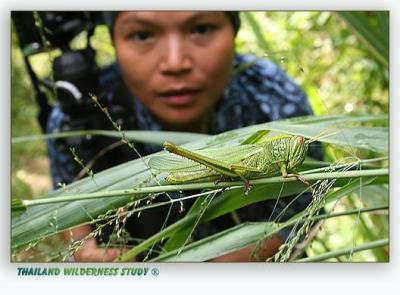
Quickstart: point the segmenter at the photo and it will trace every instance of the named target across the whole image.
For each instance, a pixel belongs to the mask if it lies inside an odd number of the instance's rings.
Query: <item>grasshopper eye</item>
[[[289,169],[293,167],[296,167],[301,164],[304,160],[307,152],[307,144],[305,144],[305,138],[302,136],[297,136],[292,138],[291,148],[289,156],[289,166],[288,164]]]
[[[303,143],[304,145],[305,139],[303,136],[300,136],[296,138],[298,139],[296,140],[298,144],[302,145]]]

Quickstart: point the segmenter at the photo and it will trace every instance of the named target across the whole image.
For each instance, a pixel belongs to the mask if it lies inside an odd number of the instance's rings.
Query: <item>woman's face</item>
[[[223,12],[120,12],[115,21],[113,34],[116,52],[123,79],[129,89],[151,112],[163,125],[173,129],[178,128],[186,129],[187,126],[201,124],[205,116],[215,105],[222,94],[231,77],[234,52],[234,32],[228,16]]]

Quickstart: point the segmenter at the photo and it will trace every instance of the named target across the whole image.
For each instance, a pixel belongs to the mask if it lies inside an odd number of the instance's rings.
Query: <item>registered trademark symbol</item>
[[[153,268],[152,267],[151,272],[153,276],[158,276],[159,274],[159,269],[157,268]]]

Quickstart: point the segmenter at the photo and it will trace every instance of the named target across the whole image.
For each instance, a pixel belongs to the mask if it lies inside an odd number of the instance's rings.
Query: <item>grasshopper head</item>
[[[293,169],[301,165],[305,158],[308,150],[308,142],[306,142],[304,137],[300,136],[293,136],[290,140],[289,154],[288,165],[288,169]]]

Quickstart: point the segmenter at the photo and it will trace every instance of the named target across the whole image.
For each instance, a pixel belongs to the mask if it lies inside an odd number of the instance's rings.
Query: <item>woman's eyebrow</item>
[[[206,19],[214,12],[209,12],[205,11],[203,12],[197,12],[193,15],[188,17],[188,18],[184,20],[184,23],[188,23],[193,22],[204,19]]]
[[[157,23],[155,21],[147,20],[149,19],[142,18],[138,16],[134,16],[136,17],[131,17],[124,19],[121,23],[122,26],[133,24],[138,24],[146,26],[153,26]]]

